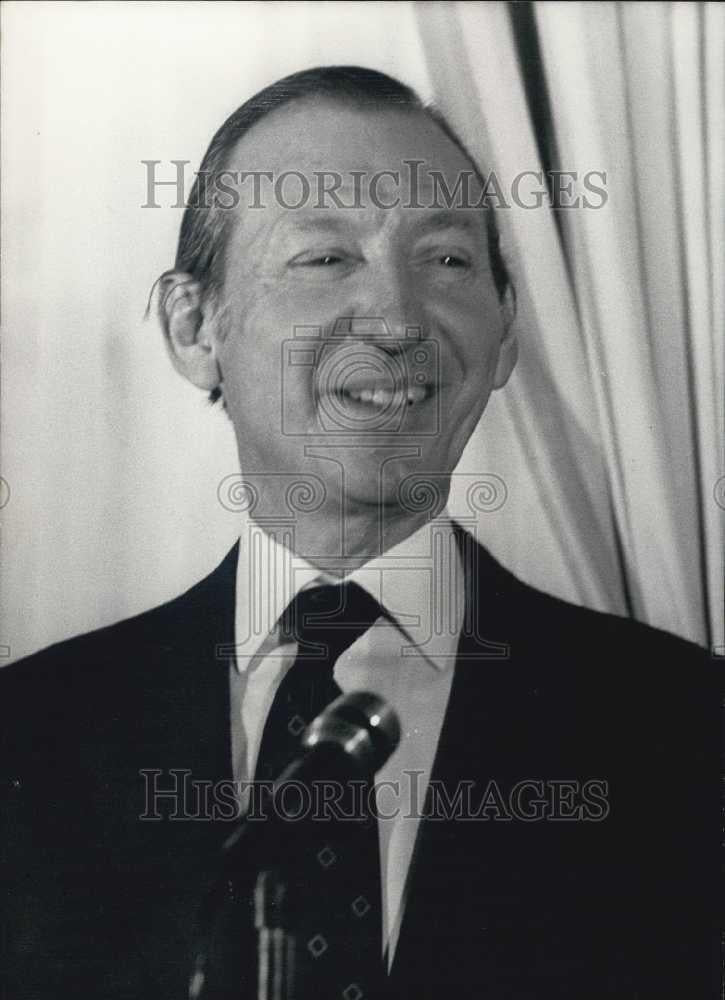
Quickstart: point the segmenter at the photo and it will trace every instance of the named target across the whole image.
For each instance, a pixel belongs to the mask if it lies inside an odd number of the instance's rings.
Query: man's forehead
[[[423,162],[415,168],[418,183],[431,184],[429,172],[438,172],[451,184],[461,172],[472,172],[474,168],[464,153],[423,110],[351,106],[327,97],[318,99],[307,97],[292,102],[272,112],[256,124],[239,140],[226,165],[230,170],[281,173],[293,170],[318,183],[322,174],[329,173],[328,186],[332,184],[332,175],[341,175],[343,183],[351,187],[365,183],[368,178],[386,171],[403,175],[411,173],[410,162],[418,160]],[[381,177],[377,183],[381,186],[392,179]]]
[[[344,209],[327,205],[281,212],[272,224],[275,235],[284,235],[288,233],[343,235],[351,229],[357,229],[367,221],[393,222],[391,210],[384,208],[371,211],[371,205],[360,209]],[[475,237],[486,233],[482,213],[461,208],[433,208],[426,206],[416,210],[402,205],[402,213],[407,216],[406,228],[419,235],[455,230],[466,232]]]

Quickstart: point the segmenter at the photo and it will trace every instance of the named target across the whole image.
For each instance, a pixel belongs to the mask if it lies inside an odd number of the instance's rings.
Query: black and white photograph
[[[723,332],[725,328],[725,4],[690,2],[321,2],[5,0],[0,7],[1,306],[0,381],[0,996],[13,1000],[721,1000],[725,997],[722,862],[722,678],[725,667],[724,574]]]

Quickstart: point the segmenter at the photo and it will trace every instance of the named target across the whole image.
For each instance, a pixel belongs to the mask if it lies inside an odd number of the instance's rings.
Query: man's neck
[[[430,511],[417,513],[392,507],[372,507],[351,512],[336,517],[323,507],[318,511],[298,514],[294,522],[293,551],[309,563],[332,576],[342,578],[396,546],[433,519]],[[273,519],[273,515],[261,515],[259,510],[255,510],[253,519],[263,530]]]

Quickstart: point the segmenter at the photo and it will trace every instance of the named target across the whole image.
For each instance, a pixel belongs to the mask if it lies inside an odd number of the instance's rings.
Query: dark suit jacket
[[[714,903],[718,823],[717,704],[713,660],[687,642],[634,622],[576,607],[525,586],[458,528],[467,574],[467,611],[451,695],[432,777],[452,801],[464,781],[481,797],[492,779],[497,787],[485,819],[426,819],[420,826],[406,911],[391,977],[391,997],[429,998],[687,1000],[717,997],[718,941]],[[231,779],[228,663],[219,648],[234,642],[235,547],[212,574],[174,601],[126,621],[52,647],[0,673],[3,753],[3,841],[8,881],[2,963],[12,998],[88,997],[94,1000],[178,1000],[185,996],[198,901],[219,870],[219,845],[230,832],[230,823],[171,819],[144,820],[146,785],[141,771],[159,771],[158,787],[169,787],[172,771],[188,771],[193,782]],[[524,778],[542,782],[549,802],[557,781],[606,781],[606,816],[568,820],[505,818],[510,789]]]

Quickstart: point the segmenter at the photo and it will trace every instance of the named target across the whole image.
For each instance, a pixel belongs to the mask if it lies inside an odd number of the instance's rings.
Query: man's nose
[[[353,336],[366,336],[389,339],[397,345],[402,341],[422,336],[424,319],[413,282],[404,268],[380,267],[371,270],[357,289],[353,300],[350,304],[351,327],[349,332]]]

